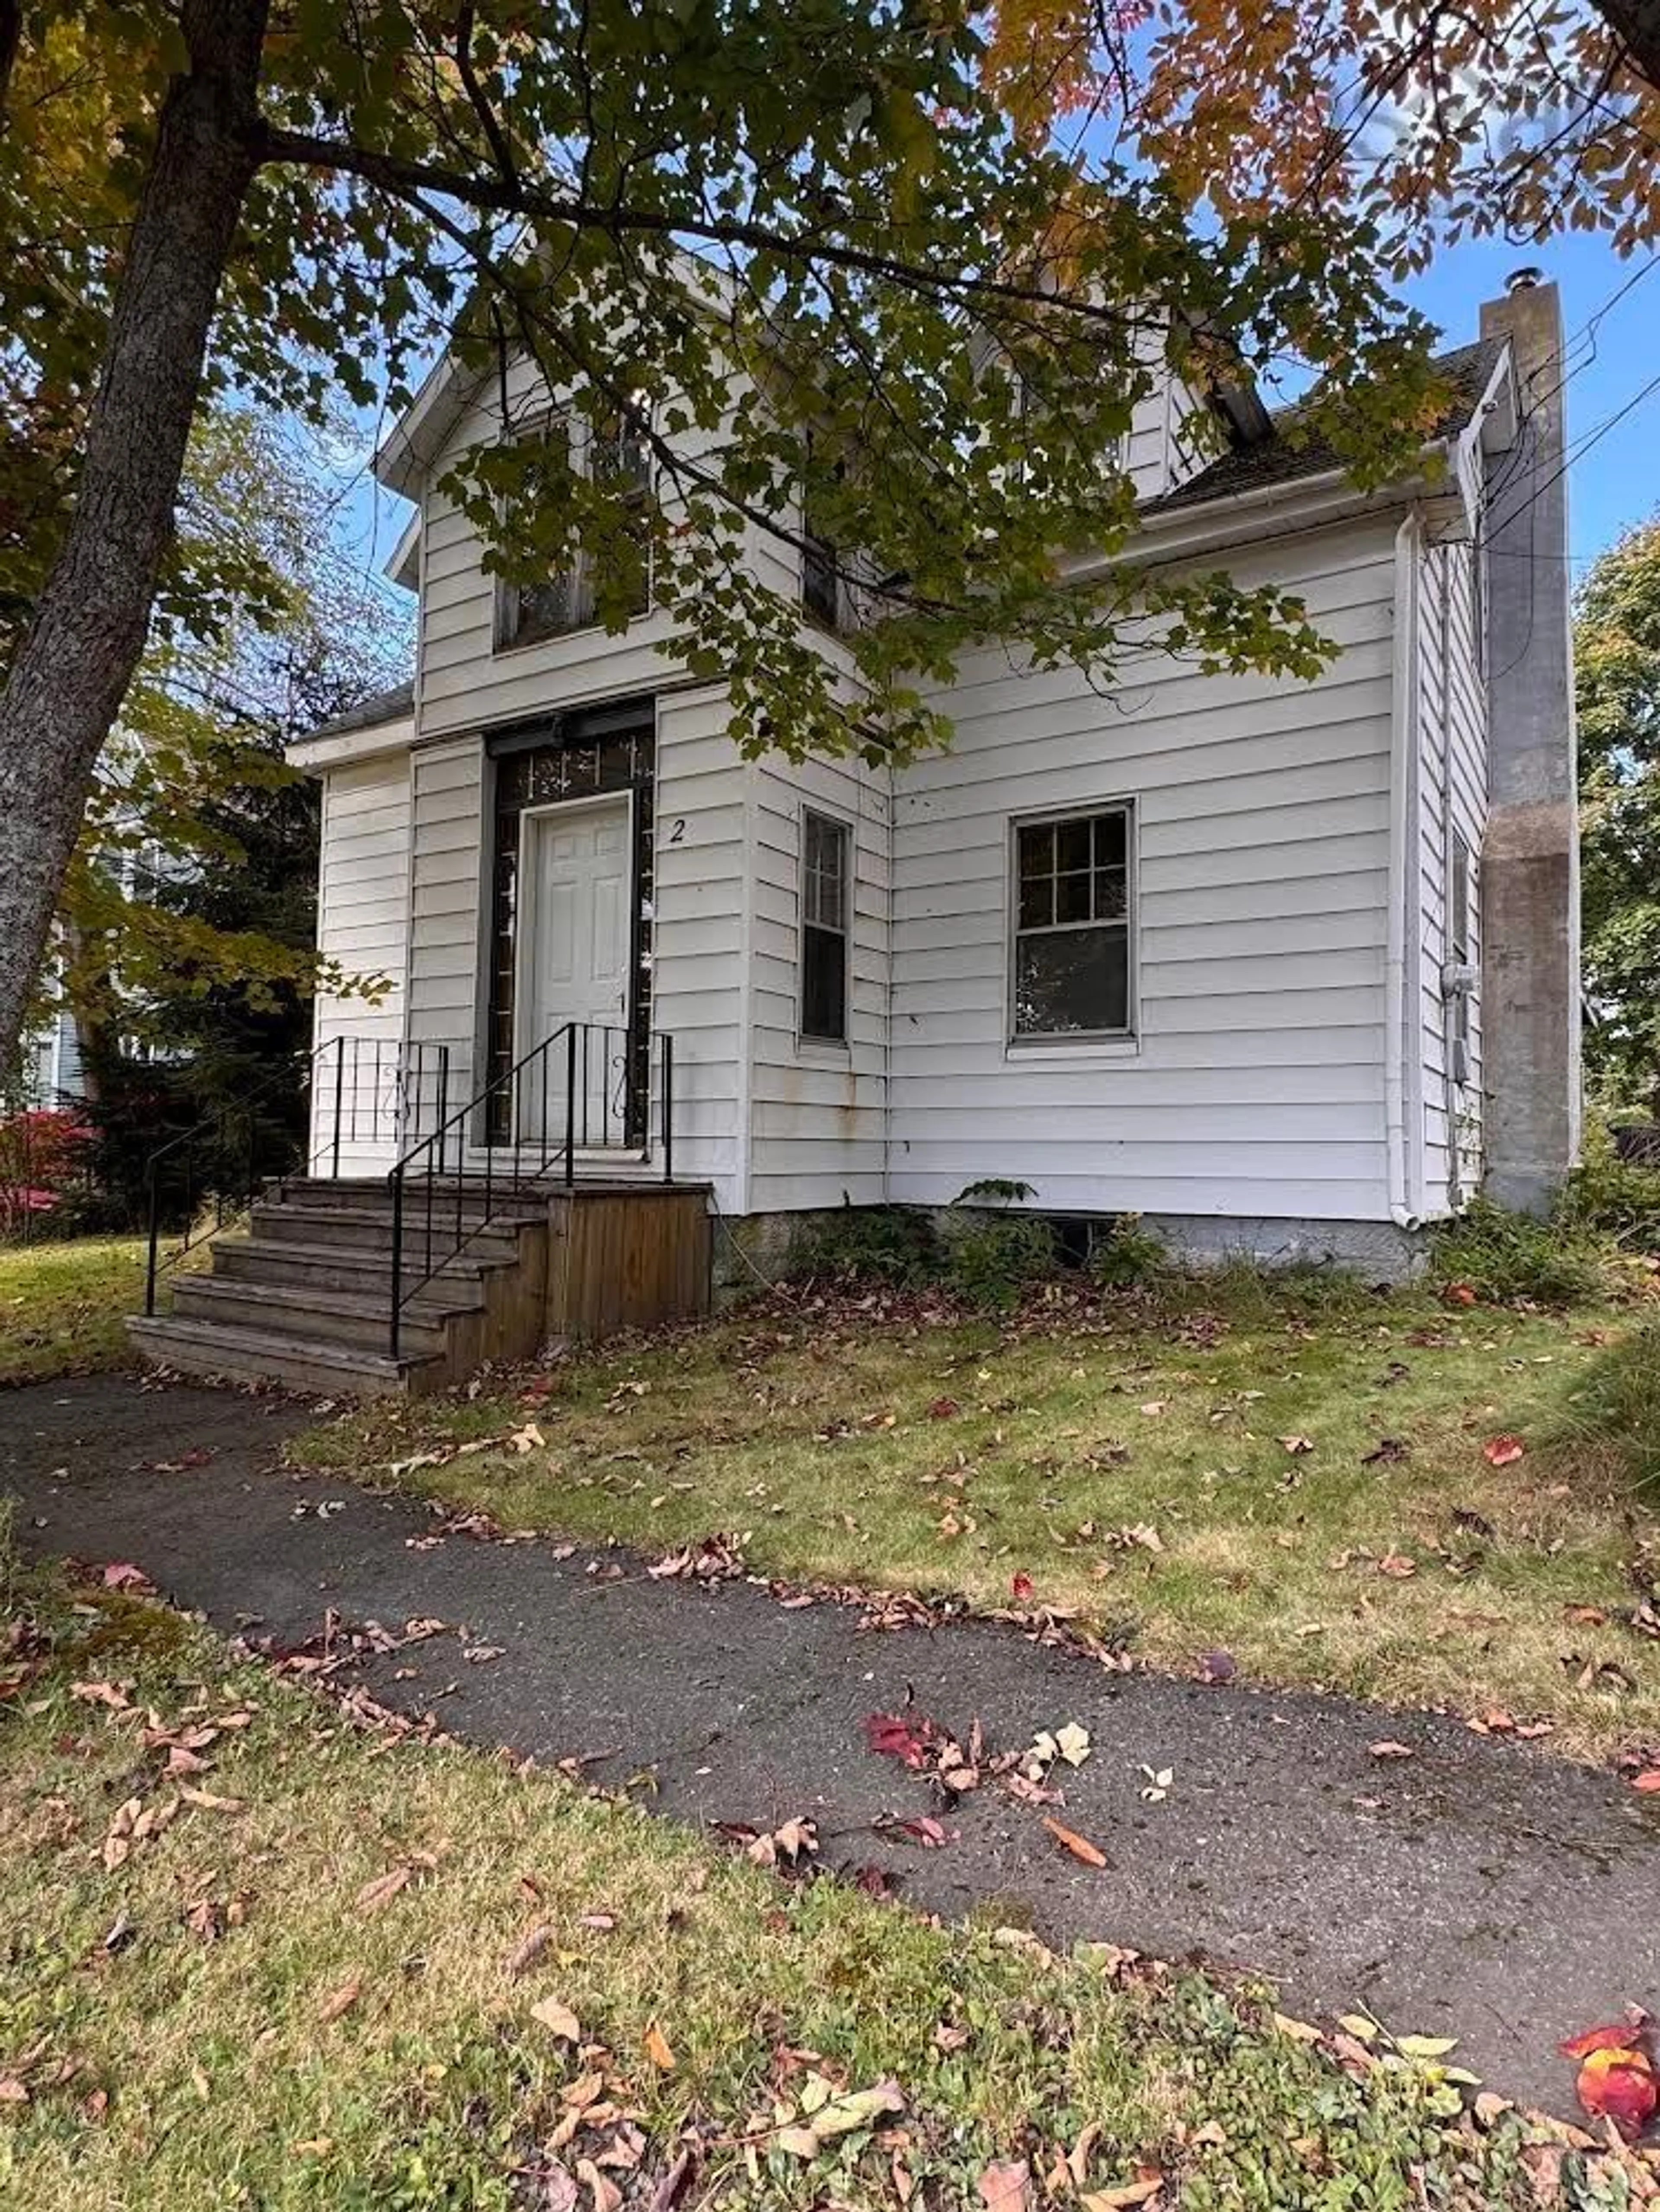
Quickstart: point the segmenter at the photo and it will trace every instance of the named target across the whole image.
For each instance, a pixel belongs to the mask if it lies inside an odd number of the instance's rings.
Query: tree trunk
[[[269,0],[185,0],[181,20],[192,66],[169,87],[116,296],[100,385],[88,419],[83,467],[74,514],[0,698],[0,1061],[13,1051],[46,947],[61,882],[76,838],[94,768],[143,650],[161,563],[169,541],[185,447],[200,394],[206,346],[222,276],[252,175],[259,65]]]
[[[1660,0],[1595,0],[1598,12],[1623,43],[1632,65],[1655,88],[1660,90]]]
[[[0,131],[3,131],[9,84],[21,41],[22,0],[0,0]]]

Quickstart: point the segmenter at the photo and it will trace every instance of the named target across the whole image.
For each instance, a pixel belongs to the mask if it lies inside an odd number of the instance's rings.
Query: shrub
[[[1039,1214],[987,1212],[964,1215],[964,1224],[954,1231],[950,1245],[949,1277],[952,1285],[970,1304],[997,1313],[1012,1310],[1026,1285],[1055,1273],[1059,1261],[1058,1241],[1053,1224]]]
[[[1647,1254],[1660,1253],[1660,1168],[1621,1155],[1608,1133],[1598,1124],[1587,1127],[1582,1162],[1569,1180],[1559,1213],[1562,1224],[1572,1229],[1598,1231],[1614,1237],[1623,1248]]]
[[[1121,1215],[1093,1244],[1089,1256],[1089,1271],[1095,1282],[1104,1289],[1127,1289],[1152,1284],[1168,1271],[1171,1259],[1163,1240],[1144,1225],[1139,1214]]]
[[[1464,1283],[1485,1299],[1500,1303],[1523,1298],[1543,1304],[1567,1304],[1595,1296],[1608,1288],[1608,1253],[1594,1229],[1563,1217],[1549,1221],[1508,1211],[1478,1195],[1462,1217],[1436,1230],[1432,1245],[1432,1267],[1441,1279]]]
[[[921,1211],[897,1206],[854,1207],[849,1202],[840,1212],[818,1218],[799,1241],[792,1257],[791,1273],[800,1278],[879,1282],[894,1288],[915,1288],[939,1279],[945,1269],[939,1243],[930,1217]]]
[[[85,1177],[92,1133],[80,1118],[64,1109],[27,1109],[0,1119],[0,1236],[15,1238],[57,1229],[72,1190]]]

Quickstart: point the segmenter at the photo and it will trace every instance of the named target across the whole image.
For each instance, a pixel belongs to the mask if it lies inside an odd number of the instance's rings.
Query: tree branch
[[[924,266],[895,256],[818,237],[795,234],[748,218],[721,219],[555,197],[514,177],[483,177],[261,122],[250,134],[250,155],[261,162],[284,163],[356,177],[430,215],[427,196],[438,195],[480,211],[623,235],[645,234],[672,242],[682,237],[738,246],[806,264],[823,264],[881,278],[921,294],[1071,313],[1089,320],[1116,325],[1127,320],[1122,308],[1079,295],[1052,295],[1012,280]]]
[[[1655,88],[1660,90],[1660,0],[1594,0],[1596,10],[1622,43],[1631,64]]]

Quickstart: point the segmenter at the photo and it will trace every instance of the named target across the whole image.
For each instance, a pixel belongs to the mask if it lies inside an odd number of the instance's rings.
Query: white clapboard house
[[[1444,364],[1458,398],[1439,435],[1445,468],[1369,495],[1260,407],[1231,406],[1231,451],[1195,462],[1179,426],[1201,394],[1161,390],[1141,405],[1130,443],[1147,560],[1217,566],[1294,591],[1341,653],[1314,682],[1207,675],[1156,655],[1134,662],[1107,699],[1072,671],[1029,672],[994,643],[964,656],[946,697],[955,745],[899,769],[739,756],[721,685],[689,679],[658,648],[668,618],[648,609],[617,635],[591,621],[579,575],[519,595],[486,573],[477,534],[438,486],[459,447],[521,429],[526,393],[441,364],[378,455],[379,481],[411,503],[394,571],[420,601],[414,683],[293,749],[322,787],[321,948],[386,990],[319,1005],[311,1175],[258,1210],[254,1233],[143,1334],[175,1362],[369,1383],[435,1382],[487,1352],[697,1305],[728,1225],[767,1266],[803,1216],[845,1205],[946,1205],[983,1178],[1027,1184],[1031,1208],[1083,1221],[1140,1212],[1181,1249],[1354,1259],[1383,1273],[1481,1184],[1534,1204],[1561,1177],[1574,1149],[1578,1004],[1572,723],[1556,293],[1523,271]],[[752,557],[836,654],[834,592],[759,532]]]

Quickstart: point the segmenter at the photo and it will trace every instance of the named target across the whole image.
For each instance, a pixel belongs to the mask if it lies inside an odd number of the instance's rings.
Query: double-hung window
[[[805,1041],[845,1043],[848,1028],[852,832],[846,822],[806,809],[801,817],[801,927],[800,1032]]]
[[[1012,1030],[1014,1039],[1126,1036],[1132,1029],[1132,870],[1131,807],[1120,805],[1062,817],[1016,823],[1014,829]]]
[[[611,558],[621,574],[629,615],[643,614],[650,605],[650,560],[648,516],[651,489],[650,449],[642,418],[630,410],[611,410],[591,415],[572,412],[550,418],[521,434],[520,442],[538,448],[547,456],[545,469],[532,459],[526,489],[533,501],[538,473],[550,480],[568,469],[605,490],[622,514]],[[502,587],[497,637],[503,647],[533,643],[590,626],[597,620],[597,589],[603,577],[602,556],[595,550],[581,550],[543,581]]]

